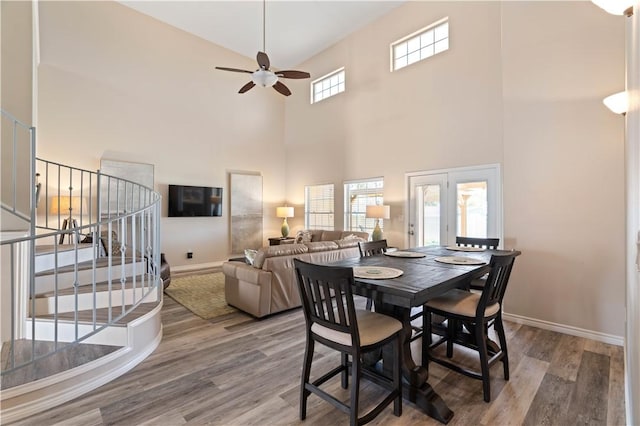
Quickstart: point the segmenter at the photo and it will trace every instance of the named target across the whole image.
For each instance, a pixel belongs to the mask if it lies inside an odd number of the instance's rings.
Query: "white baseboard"
[[[518,315],[503,312],[503,319],[509,321],[538,328],[589,339],[609,344],[620,346],[624,346],[624,336],[618,336],[561,324],[554,323],[547,321],[525,317]]]
[[[202,269],[217,267],[221,267],[224,261],[218,261],[216,262],[212,262],[196,264],[191,265],[171,266],[171,271],[178,272],[187,272],[194,271]]]

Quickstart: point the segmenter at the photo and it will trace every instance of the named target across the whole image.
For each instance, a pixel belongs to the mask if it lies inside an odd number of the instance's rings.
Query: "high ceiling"
[[[407,0],[383,1],[352,1],[308,0],[292,1],[270,0],[265,2],[266,14],[266,50],[273,66],[279,69],[292,68],[340,40],[352,32],[373,21]],[[121,3],[152,17],[248,57],[255,58],[257,52],[263,49],[263,2],[251,0],[222,1],[218,0],[196,1],[136,1],[122,0]]]

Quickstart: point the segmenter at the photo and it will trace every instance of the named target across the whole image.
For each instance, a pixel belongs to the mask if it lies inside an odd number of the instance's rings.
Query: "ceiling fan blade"
[[[282,83],[278,81],[272,86],[275,90],[284,95],[287,96],[291,95],[291,91]]]
[[[221,67],[214,67],[219,70],[220,70],[236,72],[239,72],[252,74],[254,72],[252,71],[244,70],[235,68]]]
[[[310,78],[310,74],[308,72],[292,70],[286,70],[282,71],[279,71],[275,73],[278,77],[294,79],[303,79]]]
[[[260,67],[266,70],[269,70],[270,65],[270,61],[267,54],[263,52],[259,51],[256,58],[258,63]]]
[[[255,83],[252,81],[250,81],[241,88],[238,93],[244,93],[246,92],[255,86]]]

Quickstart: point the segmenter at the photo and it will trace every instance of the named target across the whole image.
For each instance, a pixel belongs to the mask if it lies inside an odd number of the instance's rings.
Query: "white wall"
[[[627,382],[627,418],[628,424],[640,424],[640,353],[637,349],[640,345],[640,289],[638,285],[640,281],[638,267],[640,219],[640,173],[640,1],[635,0],[633,17],[625,19],[627,28],[626,49],[627,66],[626,71],[626,89],[629,95],[629,107],[626,117],[626,162],[627,184],[627,325],[626,333],[625,368]]]
[[[346,92],[311,106],[308,98],[297,97],[286,105],[285,134],[288,156],[287,200],[301,206],[304,184],[332,182],[341,190],[343,180],[383,176],[385,181],[385,202],[392,205],[391,221],[385,221],[385,235],[392,245],[403,246],[406,223],[404,183],[406,172],[493,163],[502,164],[504,185],[505,246],[524,252],[517,261],[504,309],[527,320],[542,320],[620,338],[624,333],[624,224],[623,121],[602,106],[602,98],[624,87],[624,20],[606,15],[589,2],[409,2],[299,66],[317,77],[344,65],[346,73]],[[450,24],[450,50],[392,74],[389,70],[389,43],[448,15]],[[302,217],[291,220],[292,228],[302,227]],[[341,196],[335,211],[342,211]]]
[[[1,108],[10,114],[26,126],[32,126],[32,6],[31,2],[1,2],[0,7],[1,23],[0,27],[1,55],[1,77],[0,90]],[[17,188],[16,193],[16,209],[28,217],[31,203],[29,185],[30,156],[31,142],[28,130],[17,126],[15,150],[13,142],[13,122],[6,118],[2,118],[1,171],[1,200],[7,206],[13,206],[13,175],[14,171],[12,160],[15,156],[18,166],[15,171]],[[0,230],[28,230],[28,223],[2,210],[0,210]]]
[[[101,158],[154,164],[156,188],[163,196],[162,249],[173,268],[225,260],[229,257],[229,198],[228,171],[260,172],[263,176],[265,209],[264,238],[279,234],[280,220],[275,217],[275,207],[284,201],[285,175],[283,145],[284,98],[272,90],[254,89],[243,96],[236,93],[249,76],[215,70],[216,65],[251,69],[256,66],[254,60],[239,55],[143,15],[115,2],[40,2],[41,40],[41,63],[39,71],[39,157],[90,170],[98,170]],[[168,184],[224,187],[224,217],[212,218],[168,218],[166,200]],[[188,249],[194,252],[193,260],[185,259]]]
[[[253,61],[162,24],[115,3],[73,2],[42,2],[41,6],[42,64],[40,70],[40,157],[86,168],[98,168],[100,156],[155,164],[157,188],[164,194],[169,183],[227,186],[226,173],[231,170],[261,171],[265,179],[265,237],[278,234],[281,221],[274,217],[275,206],[285,200],[298,208],[290,223],[293,231],[302,227],[303,185],[334,182],[338,191],[336,212],[342,211],[342,181],[383,175],[385,182],[385,201],[392,205],[392,218],[385,223],[385,234],[393,245],[403,245],[405,234],[405,172],[492,163],[503,165],[506,246],[522,249],[507,296],[507,313],[615,336],[624,334],[624,230],[623,121],[603,108],[601,98],[622,88],[624,75],[624,20],[606,15],[589,2],[409,2],[295,68],[310,71],[315,78],[344,65],[347,73],[347,92],[310,106],[305,82],[294,82],[294,95],[285,100],[269,91],[254,91],[242,96],[235,93],[244,82],[237,74],[213,71],[214,65],[253,67]],[[228,213],[224,218],[162,219],[163,247],[172,265],[187,266],[184,254],[190,248],[195,252],[194,264],[224,260],[228,255]],[[451,26],[451,48],[447,52],[397,72],[389,73],[389,43],[447,15]]]

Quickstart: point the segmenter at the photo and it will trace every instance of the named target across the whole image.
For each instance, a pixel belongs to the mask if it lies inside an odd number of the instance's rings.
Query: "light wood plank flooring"
[[[326,425],[349,424],[346,416],[315,396],[310,397],[306,421],[300,422],[298,416],[299,381],[304,347],[303,315],[300,308],[259,321],[239,312],[209,321],[202,320],[165,295],[163,311],[164,337],[159,347],[150,357],[124,376],[82,397],[20,422],[24,425],[235,425]],[[465,377],[434,364],[430,366],[430,382],[455,413],[450,425],[500,425],[507,424],[540,425],[625,425],[623,348],[512,323],[506,323],[510,356],[511,379],[504,382],[500,363],[492,368],[492,403],[483,402],[481,382]],[[439,425],[409,403],[404,402],[402,417],[395,417],[390,406],[371,425]],[[318,345],[312,374],[340,360],[333,352]],[[364,381],[360,397],[367,403],[374,403],[381,392],[375,386]],[[341,390],[338,379],[328,384],[328,389],[348,400],[348,391]]]

